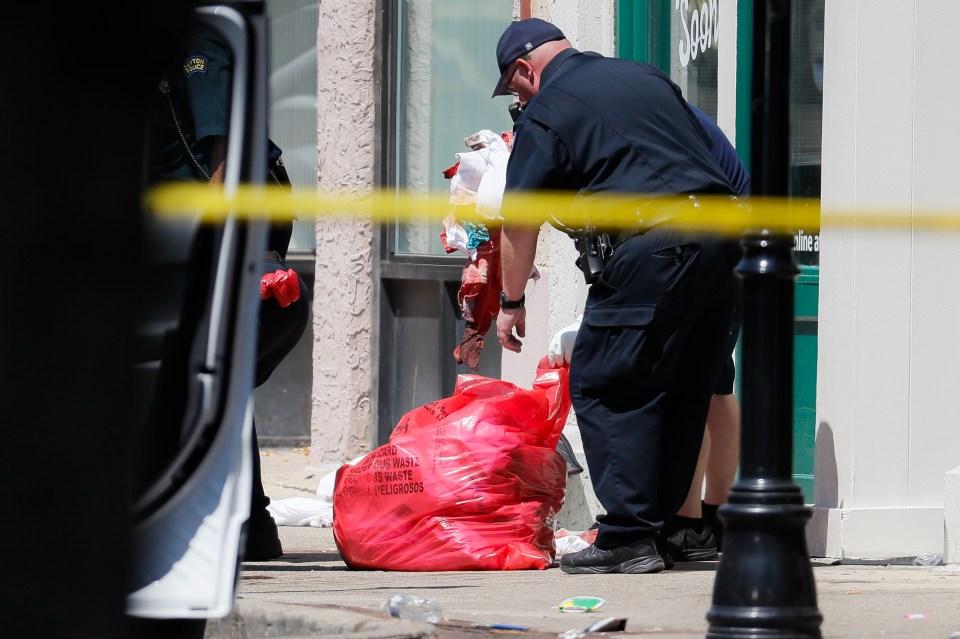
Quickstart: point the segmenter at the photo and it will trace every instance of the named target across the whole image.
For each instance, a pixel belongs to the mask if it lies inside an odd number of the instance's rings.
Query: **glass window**
[[[696,0],[673,0],[670,15],[670,77],[683,89],[683,94],[689,102],[699,107],[716,121],[717,114],[718,55],[719,41],[718,0],[708,0],[701,3]]]
[[[455,154],[469,150],[462,140],[483,128],[499,133],[513,127],[507,109],[511,99],[504,97],[490,98],[498,77],[495,56],[496,43],[513,16],[513,0],[405,0],[399,4],[400,35],[398,43],[399,81],[397,100],[397,188],[423,192],[447,193],[449,185],[442,172],[456,162]],[[393,249],[396,253],[445,255],[439,236],[441,228],[440,221],[418,221],[396,224]]]
[[[292,183],[296,188],[315,189],[317,184],[317,29],[319,4],[317,0],[274,0],[266,3],[270,24],[270,108],[269,135],[283,151],[283,161]],[[295,223],[289,251],[314,252],[316,243],[315,218],[313,211],[305,211]]]
[[[790,157],[790,195],[803,198],[820,198],[821,180],[823,56],[824,0],[797,0],[792,5],[792,11],[791,96],[789,159]],[[819,266],[819,229],[804,229],[795,234],[795,253],[798,263],[805,266]]]
[[[642,6],[648,10],[644,18],[649,29],[649,41],[645,47],[641,41],[639,54],[669,73],[671,78],[680,86],[686,99],[717,119],[718,58],[720,37],[718,20],[719,0],[653,0],[647,5],[627,5],[626,9],[635,12]],[[796,0],[792,5],[790,140],[789,144],[790,196],[819,199],[821,178],[821,145],[824,0]],[[798,263],[805,266],[819,266],[819,229],[802,229],[795,237],[795,251]],[[751,60],[739,60],[740,64],[751,64]],[[631,13],[628,19],[636,21]]]

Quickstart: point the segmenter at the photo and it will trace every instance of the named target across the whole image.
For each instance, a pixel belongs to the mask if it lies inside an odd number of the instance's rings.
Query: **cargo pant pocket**
[[[656,304],[634,304],[611,306],[595,306],[587,310],[571,359],[577,364],[571,369],[571,383],[575,377],[583,392],[591,389],[631,383],[643,377],[642,371],[649,368],[650,364],[648,352],[649,332],[656,314]]]

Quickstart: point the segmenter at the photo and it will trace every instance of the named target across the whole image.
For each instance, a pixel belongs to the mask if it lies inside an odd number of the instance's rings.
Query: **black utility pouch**
[[[613,247],[608,233],[601,233],[592,227],[577,232],[574,237],[575,246],[579,254],[576,264],[583,274],[588,285],[594,283],[599,277],[613,253]]]

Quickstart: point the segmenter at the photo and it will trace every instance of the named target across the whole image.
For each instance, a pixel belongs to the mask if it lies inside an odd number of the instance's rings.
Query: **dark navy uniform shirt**
[[[739,196],[745,197],[750,195],[752,187],[751,177],[742,163],[733,146],[718,125],[703,111],[694,105],[690,105],[707,134],[712,144],[712,153],[714,158]]]
[[[189,34],[178,50],[178,56],[167,72],[166,78],[169,85],[170,95],[183,136],[206,175],[199,172],[187,154],[170,112],[169,104],[163,95],[158,96],[154,120],[154,146],[151,158],[152,173],[155,178],[207,180],[212,172],[210,153],[214,139],[228,136],[233,67],[231,51],[214,30],[204,25],[197,25]]]
[[[566,189],[584,194],[618,192],[657,194],[731,193],[735,191],[712,156],[710,140],[678,88],[667,76],[651,65],[568,49],[561,52],[544,68],[538,93],[530,100],[514,127],[515,141],[507,169],[506,189]]]
[[[154,124],[150,166],[152,179],[166,179],[207,180],[215,167],[211,167],[211,151],[215,140],[229,134],[233,65],[232,52],[217,31],[203,24],[193,26],[179,48],[176,63],[168,69],[166,77],[174,110],[179,121],[179,133],[170,110],[170,103],[159,91],[153,118]],[[267,248],[285,258],[292,233],[292,222],[278,222],[270,225]],[[281,149],[268,139],[269,166],[273,166],[281,156]],[[199,170],[185,149],[184,140],[203,171]]]

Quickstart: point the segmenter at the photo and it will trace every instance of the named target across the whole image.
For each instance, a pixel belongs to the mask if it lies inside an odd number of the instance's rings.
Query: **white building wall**
[[[922,217],[936,207],[956,205],[955,151],[960,141],[960,127],[950,110],[960,97],[960,88],[944,66],[952,57],[952,26],[960,17],[960,4],[945,0],[906,3],[896,0],[835,0],[826,4],[824,54],[823,165],[822,200],[824,214],[856,210],[866,215],[903,215],[905,223],[881,229],[872,217],[861,217],[852,226],[824,223],[821,233],[817,459],[815,471],[815,516],[807,532],[812,555],[878,558],[944,551],[944,476],[960,459],[960,429],[956,428],[960,377],[955,370],[960,341],[954,322],[960,307],[960,294],[953,284],[960,273],[960,235],[926,228]]]

